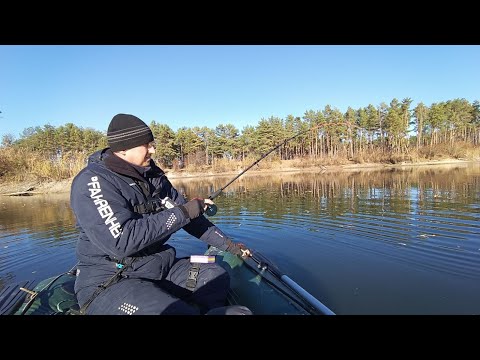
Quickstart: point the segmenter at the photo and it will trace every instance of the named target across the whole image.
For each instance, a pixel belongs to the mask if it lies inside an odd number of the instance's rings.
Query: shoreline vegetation
[[[398,169],[425,166],[433,167],[441,165],[463,164],[480,162],[480,159],[472,160],[448,158],[448,159],[422,161],[418,162],[403,162],[394,164],[374,163],[352,164],[347,164],[311,166],[303,168],[289,166],[289,164],[282,164],[273,168],[265,168],[259,167],[250,169],[240,176],[253,176],[261,174],[264,175],[268,174],[272,175],[284,173],[318,173],[325,174],[326,176],[340,172],[365,171],[388,169],[394,168]],[[69,193],[73,177],[60,180],[41,180],[33,178],[21,180],[0,181],[0,196],[25,196],[57,193],[62,194]],[[216,177],[231,177],[232,179],[244,170],[217,172],[217,173],[201,171],[202,172],[190,172],[179,170],[165,169],[166,174],[170,180],[181,179],[190,179]]]
[[[411,109],[412,98],[405,98],[401,101],[395,98],[388,105],[383,102],[376,106],[372,104],[355,109],[350,107],[345,112],[326,104],[323,110],[308,110],[301,116],[288,115],[284,118],[275,117],[263,118],[255,125],[249,125],[240,130],[230,123],[217,125],[214,129],[206,127],[182,127],[174,131],[168,124],[151,121],[149,126],[158,142],[153,159],[167,174],[171,180],[218,176],[228,176],[232,179],[246,169],[250,169],[241,176],[293,172],[314,173],[330,173],[378,168],[430,165],[451,162],[480,161],[480,101],[476,100],[471,103],[463,97],[426,105],[421,102]],[[108,146],[105,133],[89,128],[84,129],[72,123],[68,123],[59,127],[48,125],[26,128],[18,140],[8,134],[3,136],[0,145],[0,194],[32,195],[36,193],[69,192],[72,179],[85,167],[89,155]]]

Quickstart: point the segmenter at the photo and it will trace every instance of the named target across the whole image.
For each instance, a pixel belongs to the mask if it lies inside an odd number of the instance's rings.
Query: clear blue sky
[[[180,127],[206,126],[213,128],[220,124],[232,123],[241,131],[245,125],[255,125],[263,118],[274,116],[284,118],[288,115],[301,116],[308,110],[321,110],[328,104],[344,112],[350,106],[355,109],[384,102],[389,104],[392,99],[412,98],[412,107],[421,101],[428,106],[435,102],[464,98],[471,102],[480,99],[480,46],[438,45],[373,45],[305,45],[254,45],[168,46],[162,45],[134,46],[80,45],[0,45],[0,137],[11,133],[17,140],[25,128],[49,124],[56,127],[71,122],[80,127],[105,131],[112,117],[118,113],[129,113],[138,116],[148,124],[153,120],[168,124],[174,131]]]

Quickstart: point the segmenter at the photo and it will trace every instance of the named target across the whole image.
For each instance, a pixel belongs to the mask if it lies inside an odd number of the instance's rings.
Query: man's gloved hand
[[[227,246],[226,251],[227,251],[235,255],[245,258],[249,256],[252,256],[252,253],[244,244],[240,243],[236,243],[228,239],[227,240]]]
[[[199,198],[195,198],[180,206],[179,207],[187,214],[190,219],[194,219],[203,214],[205,210],[205,204],[204,199]]]

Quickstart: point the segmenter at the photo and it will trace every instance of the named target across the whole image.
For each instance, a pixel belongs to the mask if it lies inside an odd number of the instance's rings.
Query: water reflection
[[[55,194],[28,196],[4,196],[0,197],[1,223],[2,229],[14,228],[18,231],[27,229],[41,232],[46,231],[53,231],[56,239],[61,241],[62,237],[61,233],[55,231],[59,229],[51,229],[51,223],[62,224],[70,224],[74,221],[74,217],[69,205],[69,194],[63,193],[61,194]]]
[[[69,207],[69,194],[51,194],[43,195],[12,197],[0,196],[0,289],[3,283],[7,283],[35,279],[42,279],[57,273],[61,269],[69,269],[74,265],[75,257],[74,250],[77,233],[74,227],[74,215]]]
[[[269,255],[305,287],[338,313],[355,314],[399,314],[480,313],[480,293],[476,284],[480,277],[479,257],[480,253],[478,214],[480,171],[477,165],[416,167],[402,169],[376,170],[341,173],[316,173],[245,176],[228,187],[223,195],[216,199],[220,211],[214,221],[236,238]],[[187,194],[194,196],[208,194],[225,185],[230,178],[214,178],[186,182],[182,180],[173,181]]]
[[[477,285],[480,278],[480,228],[479,224],[480,168],[478,164],[367,170],[335,173],[319,173],[245,174],[227,188],[215,201],[220,209],[211,219],[235,240],[240,241],[265,254],[290,276],[337,313],[344,314],[480,314],[480,289]],[[69,268],[75,264],[74,250],[76,237],[73,214],[68,204],[68,194],[21,198],[0,197],[0,285],[42,275],[52,275]],[[234,176],[170,180],[178,189],[189,197],[207,196],[228,183]],[[181,255],[203,252],[206,245],[179,231],[171,241]]]

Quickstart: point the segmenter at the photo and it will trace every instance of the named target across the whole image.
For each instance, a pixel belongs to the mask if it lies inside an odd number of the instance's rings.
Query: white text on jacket
[[[101,194],[101,189],[100,184],[98,181],[98,176],[91,177],[92,182],[88,183],[90,194],[90,197],[93,199],[99,213],[102,218],[106,218],[105,223],[106,225],[110,225],[109,230],[113,237],[117,238],[121,233],[120,223],[116,222],[117,218],[113,216],[113,212],[107,200],[103,200],[103,194]]]

